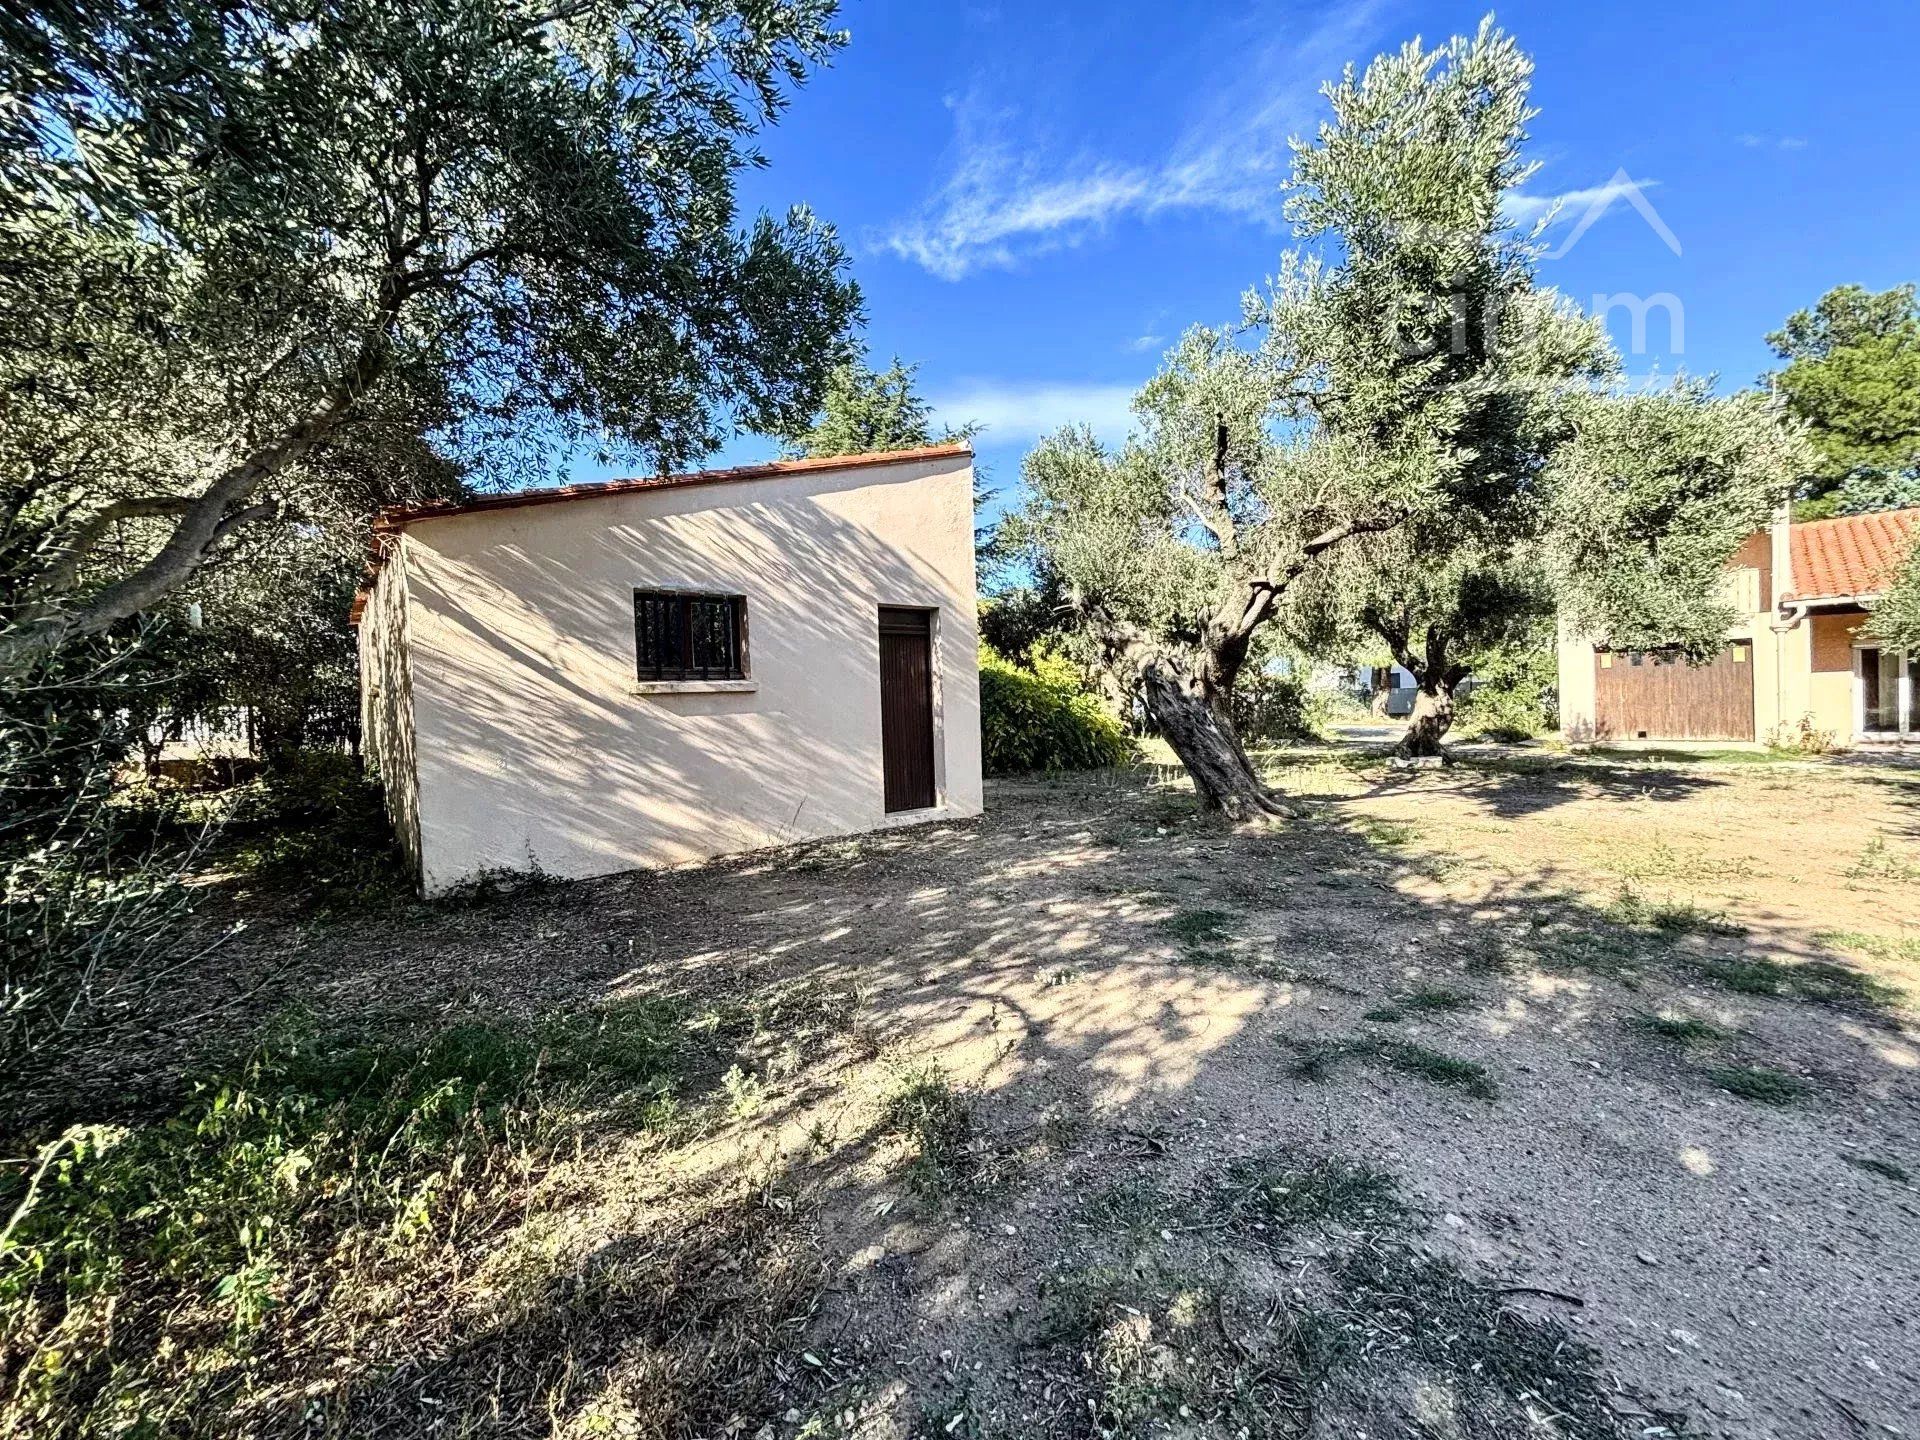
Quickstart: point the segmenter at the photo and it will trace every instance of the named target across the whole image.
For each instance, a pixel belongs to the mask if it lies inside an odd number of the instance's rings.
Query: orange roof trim
[[[410,507],[389,507],[375,521],[376,529],[393,529],[421,520],[676,487],[745,481],[791,475],[971,456],[971,444],[962,441],[902,450],[766,462],[753,465],[530,490]]]
[[[349,624],[359,625],[372,587],[388,548],[387,537],[418,521],[669,488],[733,482],[951,458],[972,457],[970,442],[958,441],[909,449],[768,462],[752,465],[530,490],[417,506],[387,507],[373,520],[373,541],[366,577],[350,605]]]
[[[1792,588],[1786,599],[1811,600],[1874,596],[1886,592],[1920,531],[1920,507],[1792,524],[1790,528]]]

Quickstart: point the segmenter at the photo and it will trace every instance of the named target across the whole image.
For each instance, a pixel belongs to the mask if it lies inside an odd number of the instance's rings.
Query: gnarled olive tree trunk
[[[1417,689],[1409,726],[1400,743],[1399,754],[1404,759],[1445,759],[1443,740],[1454,720],[1457,687],[1467,674],[1467,667],[1454,662],[1449,654],[1455,637],[1436,623],[1426,626],[1417,646],[1407,614],[1368,610],[1362,618],[1386,642],[1394,660],[1413,677]]]
[[[1400,742],[1400,753],[1406,758],[1445,758],[1442,740],[1451,727],[1455,714],[1455,684],[1449,673],[1423,678],[1417,690],[1408,728]]]
[[[1172,655],[1161,653],[1143,657],[1138,670],[1147,711],[1191,777],[1203,806],[1239,821],[1297,813],[1270,793],[1254,772],[1229,714],[1230,692],[1216,686],[1201,667],[1191,666]]]

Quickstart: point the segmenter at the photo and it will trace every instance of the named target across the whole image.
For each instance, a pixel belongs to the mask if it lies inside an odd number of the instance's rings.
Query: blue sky
[[[1289,240],[1279,208],[1288,141],[1324,115],[1320,84],[1417,34],[1429,42],[1476,27],[1485,5],[1428,3],[1125,4],[949,4],[851,0],[843,13],[852,44],[800,92],[763,147],[771,166],[747,178],[742,198],[758,209],[804,201],[842,230],[866,297],[871,356],[913,360],[944,421],[984,421],[978,456],[1003,491],[1016,484],[1020,457],[1041,432],[1080,419],[1116,437],[1125,430],[1127,398],[1186,324],[1233,320],[1241,292],[1273,273]],[[1541,278],[1590,307],[1596,295],[1677,296],[1684,320],[1677,336],[1664,309],[1650,310],[1642,353],[1628,355],[1629,373],[1719,372],[1724,388],[1748,384],[1771,362],[1763,335],[1832,285],[1853,280],[1877,288],[1920,277],[1920,92],[1911,67],[1920,47],[1920,5],[1866,0],[1576,4],[1540,0],[1495,11],[1537,62],[1529,208],[1568,196],[1551,243],[1562,248],[1583,219],[1597,216],[1565,253],[1544,263]],[[742,436],[714,459],[734,464],[771,454],[770,441]],[[1630,203],[1621,179],[1634,181],[1680,251]],[[1610,314],[1617,344],[1633,347],[1625,308]]]

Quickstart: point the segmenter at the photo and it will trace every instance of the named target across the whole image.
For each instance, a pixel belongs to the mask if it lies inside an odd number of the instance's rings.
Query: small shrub
[[[186,875],[198,852],[201,837],[173,836],[173,816],[161,809],[117,801],[113,771],[126,738],[82,721],[53,716],[23,716],[12,711],[34,699],[30,685],[24,695],[8,694],[0,705],[0,1068],[12,1078],[27,1069],[46,1070],[77,1032],[109,1018],[125,1020],[147,1001],[156,977],[211,941],[189,923],[195,898]],[[74,696],[59,688],[59,704],[76,704]]]
[[[1133,747],[1120,726],[1095,696],[1087,692],[1070,666],[1054,657],[1037,655],[1034,668],[1021,667],[983,646],[980,653],[981,722],[984,769],[992,775],[1102,768],[1128,762]]]
[[[1456,732],[1459,739],[1482,738],[1515,744],[1558,729],[1556,654],[1550,644],[1506,646],[1474,657],[1473,683],[1458,705]]]
[[[1814,724],[1811,714],[1804,714],[1793,724],[1782,722],[1769,731],[1765,740],[1766,749],[1773,754],[1785,756],[1825,756],[1840,749],[1835,731],[1819,728]]]
[[[399,1291],[430,1282],[457,1251],[503,1232],[526,1211],[530,1170],[576,1142],[585,1111],[615,1109],[644,1128],[671,1124],[685,1055],[676,1012],[659,1002],[636,1002],[525,1023],[462,1022],[415,1041],[320,1034],[299,1016],[285,1017],[264,1045],[240,1066],[203,1076],[192,1099],[168,1120],[138,1127],[75,1126],[41,1149],[34,1172],[0,1186],[0,1210],[15,1215],[0,1251],[0,1329],[18,1363],[0,1407],[0,1433],[89,1434],[111,1416],[115,1433],[234,1433],[229,1410],[246,1399],[239,1361],[268,1382],[299,1354],[333,1345],[344,1363]]]
[[[722,1076],[722,1087],[728,1098],[729,1112],[737,1119],[748,1119],[760,1109],[764,1096],[764,1084],[759,1078],[737,1063]]]
[[[400,902],[412,897],[408,869],[388,817],[380,783],[365,776],[351,757],[333,752],[291,756],[250,783],[210,798],[206,809],[219,820],[226,842],[214,858],[249,884],[280,892],[304,894],[324,912]],[[491,877],[481,877],[470,889],[478,896],[497,886]]]

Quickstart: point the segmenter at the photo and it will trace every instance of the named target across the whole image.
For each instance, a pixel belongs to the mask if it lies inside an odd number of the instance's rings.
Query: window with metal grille
[[[644,681],[745,679],[747,675],[746,605],[744,596],[636,590],[634,594],[637,676]]]

